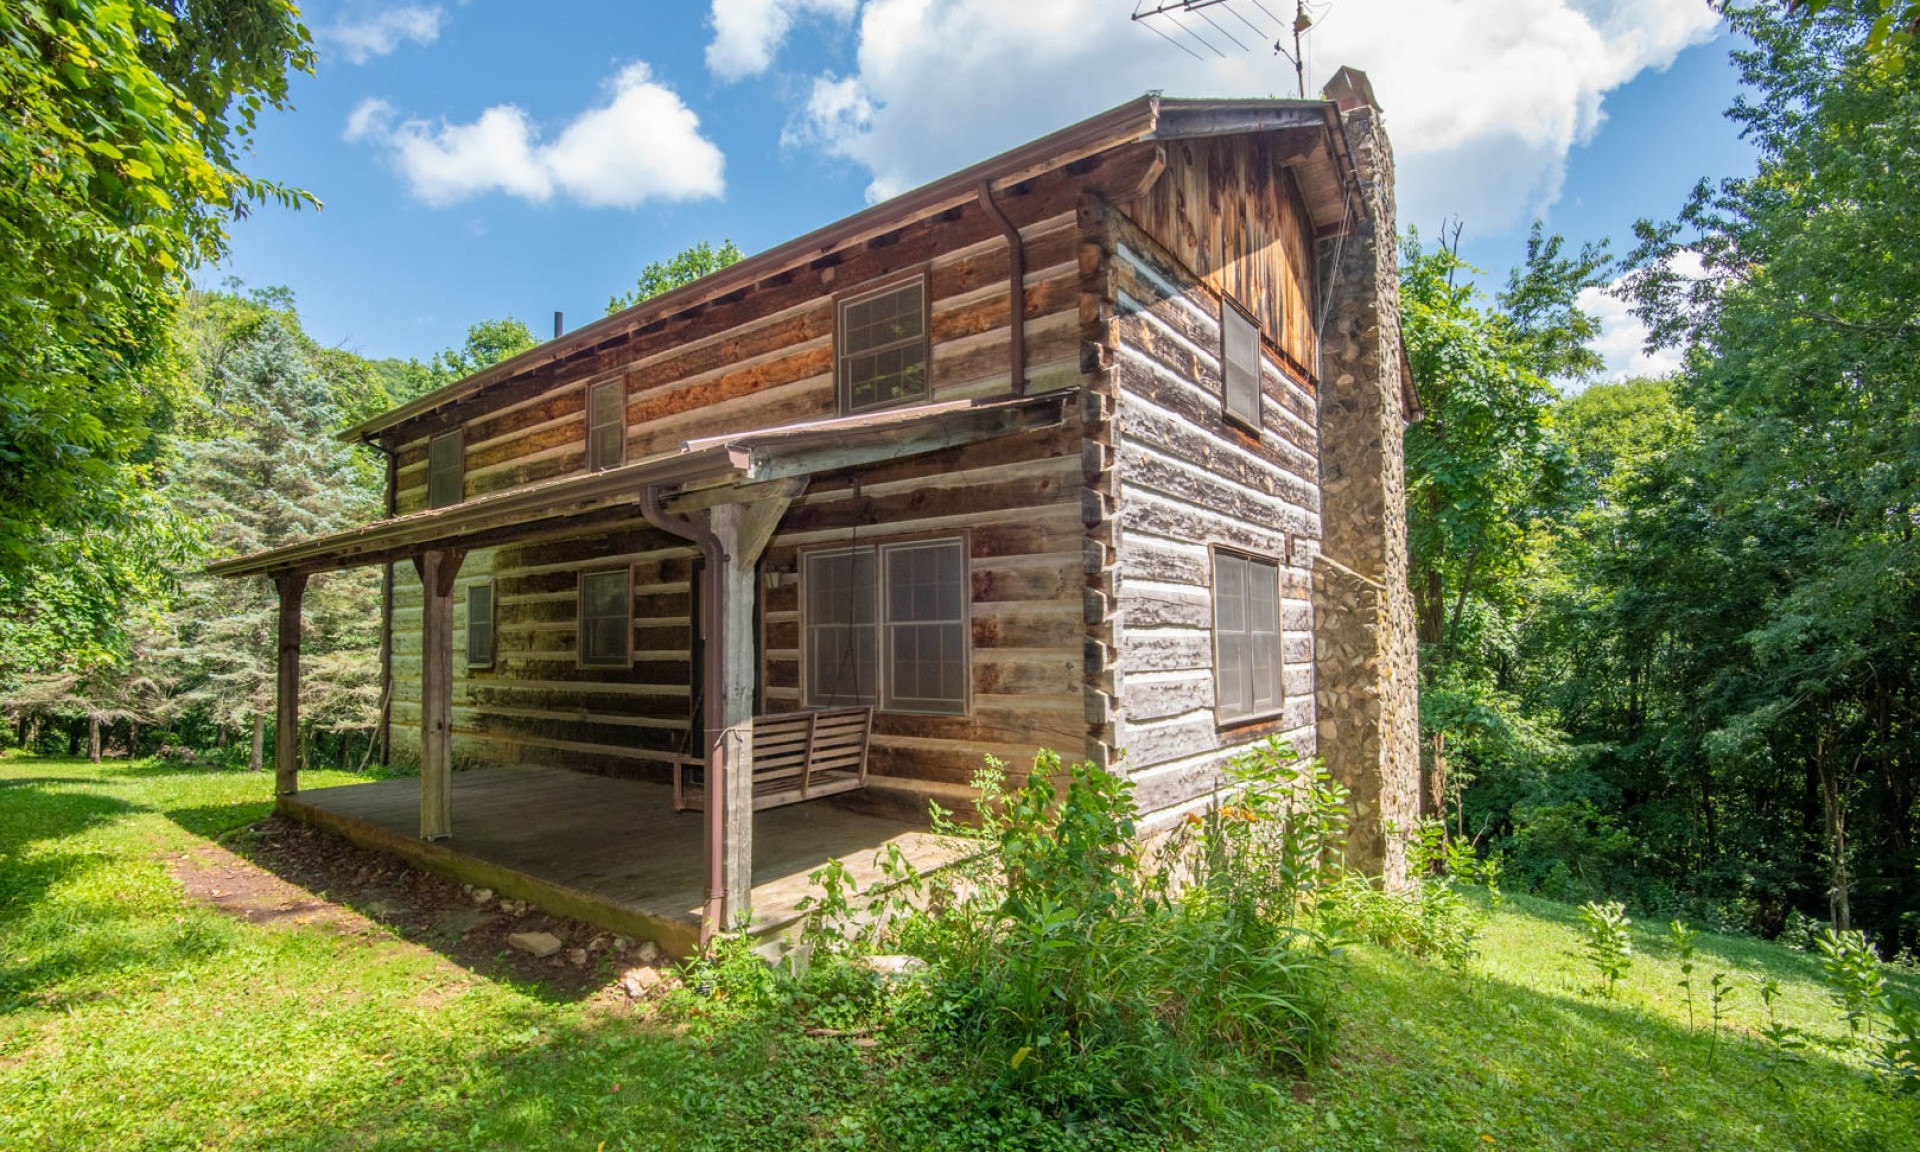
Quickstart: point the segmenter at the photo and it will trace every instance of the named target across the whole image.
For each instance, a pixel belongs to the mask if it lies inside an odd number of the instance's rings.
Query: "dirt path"
[[[548,994],[567,999],[619,995],[617,980],[622,971],[638,961],[632,943],[589,924],[553,915],[373,852],[304,825],[275,817],[168,859],[170,871],[192,900],[251,925],[319,928],[369,940],[391,935],[430,949],[477,975],[541,985]],[[564,945],[552,956],[540,958],[510,946],[507,937],[519,932],[546,932]]]

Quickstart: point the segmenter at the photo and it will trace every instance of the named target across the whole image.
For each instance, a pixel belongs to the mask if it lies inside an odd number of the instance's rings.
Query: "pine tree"
[[[256,552],[335,531],[374,517],[378,505],[368,477],[334,435],[341,419],[330,380],[317,367],[296,331],[278,316],[267,318],[218,363],[207,390],[218,397],[227,420],[219,436],[185,445],[168,495],[203,531],[209,559]],[[175,707],[200,712],[220,729],[251,730],[250,768],[262,768],[267,721],[274,699],[278,599],[266,580],[229,581],[195,573],[184,578],[170,621],[173,641],[164,654],[181,684]],[[378,580],[370,569],[315,580],[308,592],[304,656],[321,674],[303,678],[302,704],[307,716],[335,730],[372,727],[376,705],[367,686],[377,681]]]

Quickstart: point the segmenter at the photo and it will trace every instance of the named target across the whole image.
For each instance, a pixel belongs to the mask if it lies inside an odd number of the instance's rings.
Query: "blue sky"
[[[426,356],[459,340],[474,320],[514,313],[543,335],[560,309],[571,328],[602,315],[609,294],[630,287],[639,267],[702,239],[731,238],[751,253],[1152,87],[1182,95],[1290,95],[1291,69],[1241,27],[1267,23],[1255,0],[1231,0],[1210,10],[1250,45],[1244,52],[1197,24],[1223,52],[1212,54],[1177,26],[1163,25],[1192,54],[1128,20],[1132,0],[735,0],[519,6],[481,0],[399,5],[315,0],[304,11],[323,52],[317,75],[296,80],[293,112],[268,117],[257,135],[253,171],[312,190],[326,205],[320,212],[262,209],[234,227],[231,259],[215,274],[292,287],[313,336],[372,356]],[[1533,214],[1577,240],[1610,237],[1623,248],[1635,217],[1671,215],[1695,180],[1745,170],[1751,157],[1721,115],[1737,87],[1710,12],[1689,0],[1339,0],[1320,6],[1310,85],[1348,61],[1372,74],[1399,154],[1402,221],[1429,232],[1449,214],[1467,221],[1466,255],[1498,278],[1521,253]],[[1616,306],[1593,301],[1612,324],[1606,352],[1628,368],[1633,336]]]

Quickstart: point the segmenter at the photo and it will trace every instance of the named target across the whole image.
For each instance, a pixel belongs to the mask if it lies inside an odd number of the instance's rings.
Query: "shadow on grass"
[[[193,869],[209,870],[204,878],[185,865],[176,872],[193,899],[253,925],[326,926],[356,937],[385,933],[427,949],[478,976],[510,983],[527,995],[552,1004],[576,1003],[610,986],[625,963],[610,948],[613,932],[533,908],[509,914],[499,899],[480,906],[462,882],[296,821],[273,815],[270,803],[253,801],[166,810],[164,814],[185,830],[217,844],[196,854]],[[510,946],[508,936],[529,931],[548,932],[566,945],[554,956],[536,957]],[[573,950],[597,943],[586,965],[573,963]]]

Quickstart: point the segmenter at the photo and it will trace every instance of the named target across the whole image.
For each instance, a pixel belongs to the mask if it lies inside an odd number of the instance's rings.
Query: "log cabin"
[[[1392,878],[1404,866],[1389,829],[1415,817],[1419,779],[1415,652],[1408,584],[1401,434],[1418,413],[1400,345],[1390,146],[1366,77],[1343,68],[1319,99],[1137,99],[585,326],[346,431],[387,460],[387,516],[361,528],[214,565],[219,575],[273,579],[282,603],[275,784],[282,810],[305,816],[297,765],[302,592],[310,575],[366,564],[385,568],[382,745],[394,761],[418,763],[418,841],[461,846],[456,767],[651,781],[649,828],[699,827],[702,934],[746,921],[755,897],[755,829],[796,803],[912,817],[933,801],[957,809],[985,755],[1023,766],[1042,747],[1126,774],[1147,830],[1212,801],[1228,758],[1274,734],[1325,760],[1354,796],[1352,854]],[[548,793],[531,784],[492,799],[491,819],[535,820]]]

